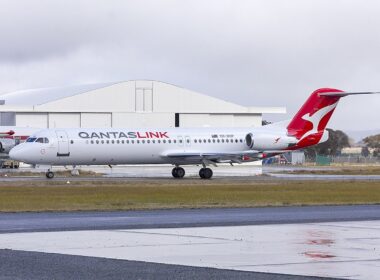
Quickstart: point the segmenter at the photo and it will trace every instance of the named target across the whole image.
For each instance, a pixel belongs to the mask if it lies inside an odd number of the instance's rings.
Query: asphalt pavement
[[[126,229],[159,228],[219,226],[226,226],[272,224],[299,223],[345,221],[380,220],[380,205],[353,205],[351,206],[303,206],[281,207],[235,208],[200,209],[184,209],[162,210],[136,211],[104,212],[72,212],[16,213],[0,213],[0,233],[24,232],[67,231],[77,230]]]

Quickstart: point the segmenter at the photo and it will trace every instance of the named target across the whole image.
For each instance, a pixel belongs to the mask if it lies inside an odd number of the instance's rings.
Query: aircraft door
[[[68,137],[66,131],[62,130],[56,130],[56,133],[58,141],[58,149],[57,156],[60,157],[68,156],[70,155],[69,148],[69,142]]]

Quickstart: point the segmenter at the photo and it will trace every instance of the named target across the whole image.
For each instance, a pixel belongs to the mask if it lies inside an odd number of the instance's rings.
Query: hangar
[[[8,93],[0,95],[0,126],[11,126],[47,128],[86,127],[199,127],[203,126],[218,127],[238,127],[261,126],[263,113],[285,113],[285,107],[246,107],[202,94],[163,82],[146,80],[134,80],[122,82],[83,85],[57,88],[50,88],[26,90]]]

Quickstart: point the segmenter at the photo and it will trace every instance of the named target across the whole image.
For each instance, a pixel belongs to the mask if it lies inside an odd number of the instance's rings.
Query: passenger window
[[[171,140],[168,140],[168,143],[171,144]]]
[[[120,144],[120,140],[117,140],[116,143],[119,144]]]
[[[89,142],[92,144],[94,144],[94,141],[92,140]]]
[[[194,139],[194,143],[197,143],[197,139]]]
[[[211,143],[211,141],[212,140],[208,139],[208,143]]]
[[[212,142],[215,143],[215,139],[212,139]]]
[[[206,139],[203,139],[203,142],[206,143]]]
[[[155,144],[155,140],[152,140],[152,143]]]
[[[101,140],[101,143],[104,144],[104,140]]]
[[[173,143],[176,143],[176,140],[173,140]]]
[[[145,140],[142,140],[142,144],[145,144]]]
[[[72,144],[74,144],[74,141],[72,140],[69,142]]]
[[[166,143],[166,140],[163,140],[163,143]]]
[[[147,140],[148,145],[150,142],[150,140]]]
[[[106,140],[106,143],[109,144],[109,140]]]

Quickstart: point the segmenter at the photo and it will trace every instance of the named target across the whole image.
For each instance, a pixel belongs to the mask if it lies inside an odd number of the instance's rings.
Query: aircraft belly
[[[123,164],[156,164],[169,163],[160,156],[161,147],[158,146],[147,149],[146,145],[131,145],[127,147],[121,144],[110,147],[111,146],[106,146],[107,150],[102,146],[95,146],[94,148],[86,149],[82,149],[79,147],[72,147],[70,150],[70,155],[67,157],[60,157],[56,164],[69,165],[87,165],[91,164],[98,165],[105,165],[112,164],[110,165]]]

